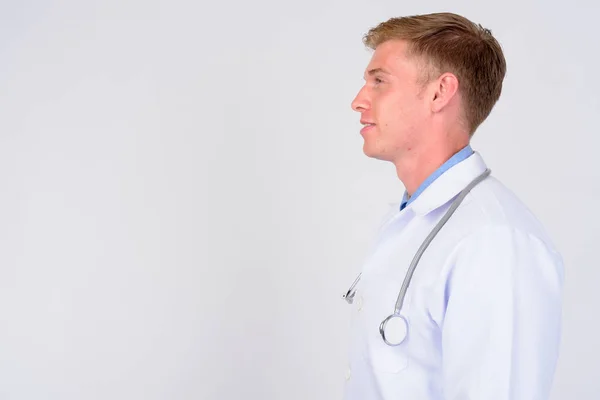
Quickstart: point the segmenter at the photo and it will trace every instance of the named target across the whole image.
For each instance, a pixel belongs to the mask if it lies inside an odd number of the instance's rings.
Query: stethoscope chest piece
[[[392,314],[382,321],[379,328],[382,337],[385,343],[391,346],[397,346],[404,342],[408,334],[408,323],[404,316],[395,314]]]
[[[384,342],[391,346],[397,346],[404,342],[408,334],[408,323],[405,317],[400,314],[405,297],[414,272],[421,257],[426,249],[437,234],[473,187],[490,175],[491,171],[487,168],[484,172],[470,182],[459,194],[441,219],[422,243],[414,257],[409,267],[396,301],[394,313],[381,322],[379,330]],[[352,304],[355,293],[355,288],[362,275],[360,274],[343,297],[348,303]]]

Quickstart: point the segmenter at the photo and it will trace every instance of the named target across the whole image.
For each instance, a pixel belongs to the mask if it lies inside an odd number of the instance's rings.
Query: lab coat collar
[[[414,202],[406,207],[406,209],[411,209],[419,216],[423,216],[445,204],[457,195],[474,179],[479,175],[485,171],[487,167],[482,157],[478,152],[474,152],[471,156],[450,168],[426,188]]]

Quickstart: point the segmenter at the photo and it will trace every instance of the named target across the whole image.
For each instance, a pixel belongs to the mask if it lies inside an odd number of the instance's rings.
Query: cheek
[[[379,128],[380,140],[384,140],[390,151],[402,148],[413,141],[423,129],[426,115],[423,108],[423,102],[416,98],[400,97],[396,96],[392,101],[381,103],[377,115],[380,127]]]
[[[380,122],[384,128],[401,128],[412,124],[418,110],[417,104],[414,101],[401,96],[395,96],[392,98],[387,99],[379,104],[378,115]]]

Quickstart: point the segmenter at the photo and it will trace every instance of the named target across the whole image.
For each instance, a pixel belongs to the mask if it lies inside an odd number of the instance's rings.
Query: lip
[[[364,134],[368,132],[374,128],[375,127],[374,123],[373,125],[367,125],[363,127],[360,131],[361,134]]]

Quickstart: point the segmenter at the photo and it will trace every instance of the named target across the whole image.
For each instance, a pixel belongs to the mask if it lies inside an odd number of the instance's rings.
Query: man
[[[501,47],[489,31],[456,14],[438,13],[387,20],[369,31],[363,41],[374,53],[365,73],[365,83],[352,103],[352,108],[360,114],[365,155],[393,163],[406,190],[403,200],[384,221],[359,277],[346,297],[353,308],[353,328],[345,394],[347,400],[512,399],[548,399],[559,350],[563,278],[562,260],[539,222],[512,193],[489,173],[483,158],[470,147],[470,139],[500,97],[506,66]],[[414,270],[408,267],[431,232],[433,237],[420,256]],[[448,212],[453,212],[443,225],[437,225]],[[407,273],[411,278],[407,286],[403,287]]]

